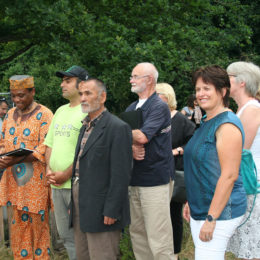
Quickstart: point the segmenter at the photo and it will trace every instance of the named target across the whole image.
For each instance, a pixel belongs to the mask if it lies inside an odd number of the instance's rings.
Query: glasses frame
[[[129,78],[130,80],[134,79],[135,80],[140,79],[145,77],[149,77],[151,75],[145,75],[141,76],[133,75],[135,76],[130,76]]]

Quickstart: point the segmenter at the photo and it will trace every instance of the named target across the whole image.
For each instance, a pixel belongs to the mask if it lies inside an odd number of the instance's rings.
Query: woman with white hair
[[[252,63],[246,62],[234,62],[228,66],[227,71],[230,78],[231,87],[230,96],[234,99],[238,106],[237,115],[241,119],[245,134],[245,139],[244,148],[251,151],[256,165],[258,182],[260,179],[260,104],[256,97],[260,84],[260,68]],[[249,216],[252,207],[254,207],[249,219],[235,231],[235,234],[230,238],[228,250],[235,254],[238,258],[249,259],[260,259],[260,234],[259,230],[260,224],[260,199],[259,194],[256,198],[255,203],[253,203],[255,196],[253,195],[247,195],[247,202],[248,204],[245,219]]]

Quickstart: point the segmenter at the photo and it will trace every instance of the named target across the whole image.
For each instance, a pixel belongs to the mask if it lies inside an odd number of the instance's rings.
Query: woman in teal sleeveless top
[[[244,137],[243,127],[240,121],[233,112],[227,109],[230,87],[229,78],[225,70],[217,66],[209,66],[195,71],[193,78],[196,92],[196,97],[200,107],[206,111],[206,115],[203,119],[201,125],[187,144],[184,151],[184,159],[185,181],[186,185],[188,202],[185,206],[184,211],[184,218],[190,222],[193,239],[195,246],[195,259],[200,260],[224,260],[224,256],[228,241],[241,221],[246,210],[246,194],[242,182],[242,178],[239,171]]]

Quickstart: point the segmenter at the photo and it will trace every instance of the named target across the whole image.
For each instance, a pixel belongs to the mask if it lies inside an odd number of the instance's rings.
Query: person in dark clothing
[[[194,100],[194,108],[193,113],[191,119],[191,121],[195,123],[196,125],[196,129],[199,128],[201,121],[202,118],[206,113],[198,104],[197,100]]]
[[[170,201],[172,193],[174,174],[174,161],[172,156],[171,141],[171,124],[170,112],[166,103],[161,100],[156,93],[155,89],[159,73],[153,64],[147,62],[143,62],[136,65],[133,69],[130,77],[131,91],[138,95],[138,99],[127,108],[125,112],[133,112],[140,108],[142,115],[143,123],[139,129],[132,129],[133,143],[133,169],[130,184],[130,204],[131,224],[129,228],[134,254],[136,260],[174,260],[173,243],[173,237],[170,214]]]
[[[124,122],[112,114],[106,109],[105,104],[107,93],[105,84],[101,80],[92,78],[79,83],[79,92],[82,112],[87,114],[83,120],[83,124],[80,131],[76,148],[72,172],[72,196],[70,224],[74,227],[75,241],[77,260],[114,260],[117,258],[120,238],[120,233],[123,228],[130,224],[130,214],[128,194],[128,187],[131,175],[132,165],[132,135],[130,127]]]
[[[163,101],[167,103],[171,113],[171,125],[172,147],[172,152],[174,157],[176,170],[183,170],[183,149],[185,145],[192,136],[196,127],[195,124],[184,115],[176,110],[177,106],[176,98],[174,90],[172,86],[166,83],[160,83],[156,85],[156,91],[159,96]],[[178,255],[181,250],[182,237],[183,233],[183,229],[182,208],[183,204],[175,201],[171,200],[170,206],[172,226],[173,230],[174,242],[174,249],[175,259],[178,259]]]
[[[0,140],[1,138],[2,127],[3,119],[4,118],[8,110],[8,104],[5,98],[4,97],[0,97]],[[0,180],[1,180],[3,173],[4,169],[0,169]]]
[[[181,109],[181,113],[187,117],[189,119],[191,119],[194,113],[194,103],[196,100],[196,98],[194,94],[192,94],[188,96],[187,101],[187,105]]]

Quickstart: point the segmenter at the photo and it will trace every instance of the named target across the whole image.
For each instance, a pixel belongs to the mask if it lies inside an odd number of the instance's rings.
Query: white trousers
[[[168,183],[170,184],[150,187],[142,187],[130,186],[130,207],[131,219],[130,232],[134,253],[136,260],[172,260],[174,256],[173,243],[173,237],[170,213],[170,201],[172,193],[173,182]]]
[[[195,247],[195,260],[224,260],[225,253],[229,239],[235,231],[235,230],[240,224],[243,218],[243,216],[229,220],[222,220],[216,221],[216,224],[212,240],[205,242],[201,241],[199,237],[200,232],[201,228],[205,221],[203,220],[195,220],[192,218],[190,218],[190,223],[191,231]]]

